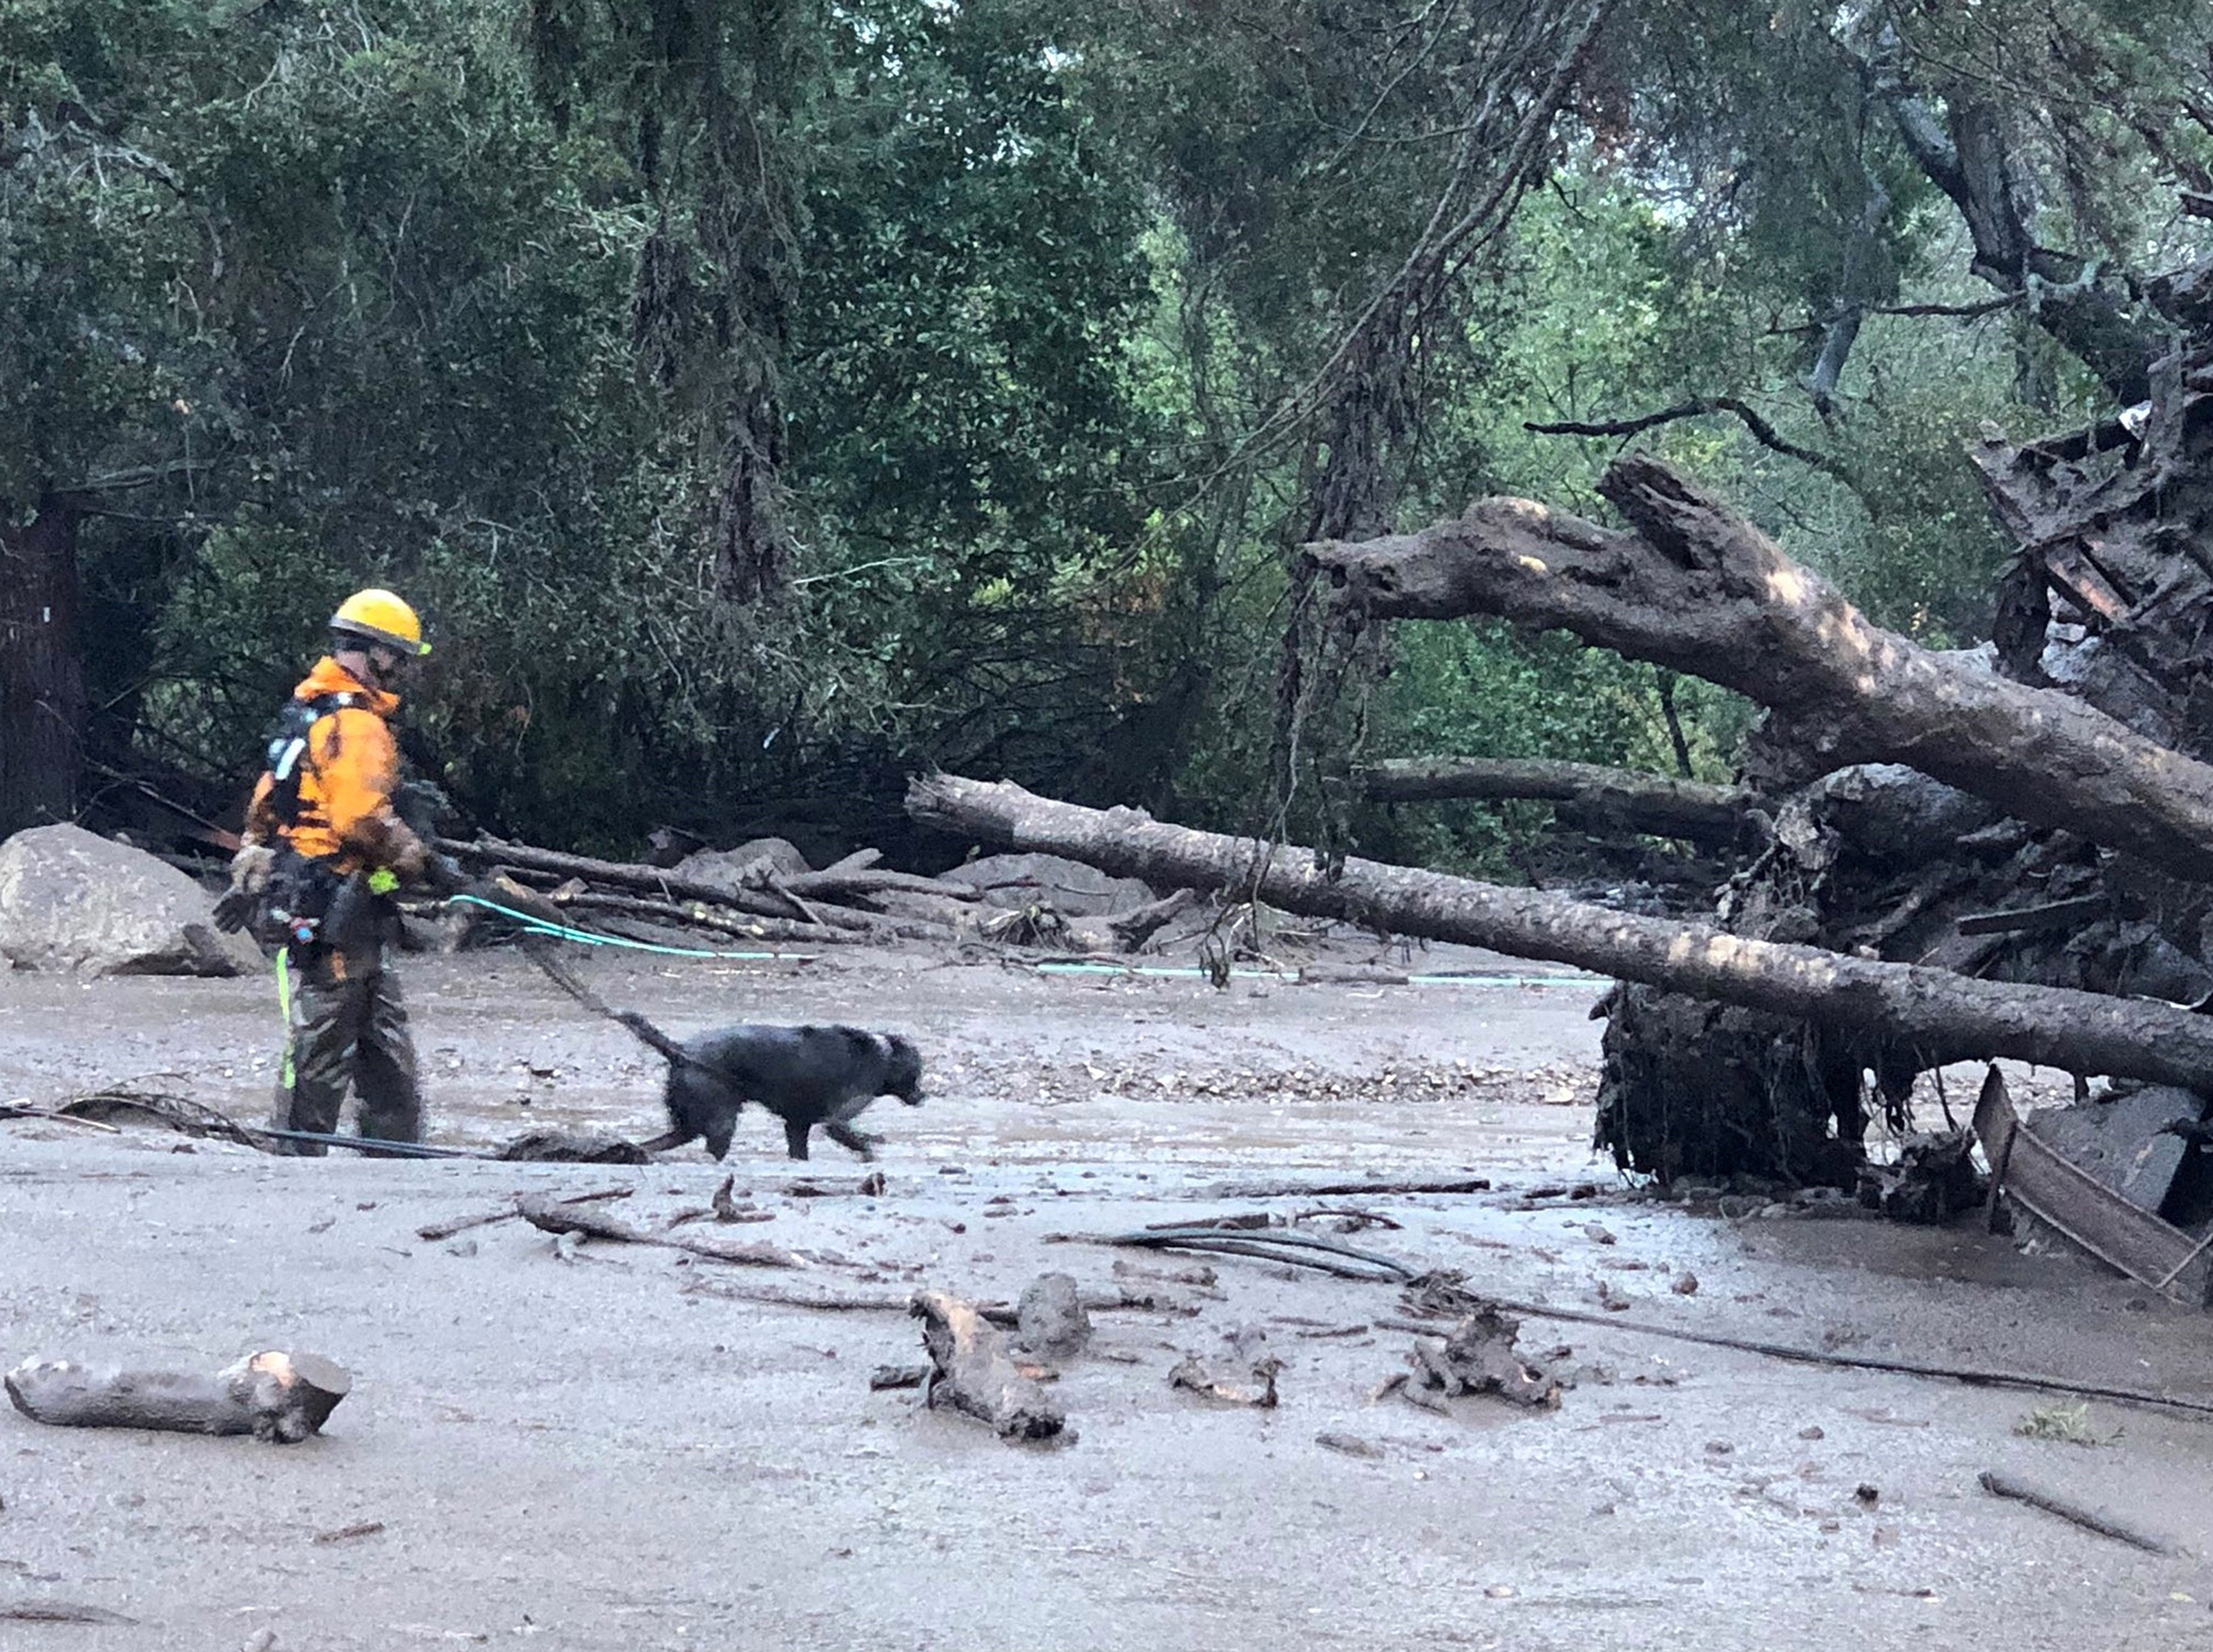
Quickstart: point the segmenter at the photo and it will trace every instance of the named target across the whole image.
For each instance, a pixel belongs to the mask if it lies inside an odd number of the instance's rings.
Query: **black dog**
[[[669,1059],[670,1070],[664,1097],[672,1128],[644,1146],[650,1151],[664,1151],[703,1137],[709,1153],[719,1161],[728,1152],[738,1113],[750,1101],[783,1118],[790,1158],[808,1160],[810,1131],[819,1124],[832,1139],[868,1160],[877,1140],[852,1128],[850,1122],[880,1094],[893,1094],[911,1106],[922,1102],[920,1054],[908,1039],[841,1026],[738,1026],[675,1044],[641,1017],[625,1014],[619,1019]]]

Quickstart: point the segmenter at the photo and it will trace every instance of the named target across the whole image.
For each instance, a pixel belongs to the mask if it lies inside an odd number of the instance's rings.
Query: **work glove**
[[[390,833],[390,853],[385,865],[402,881],[415,882],[424,880],[432,856],[424,843],[414,832],[400,825]]]
[[[266,844],[251,842],[242,844],[230,864],[230,887],[214,905],[214,918],[219,930],[235,933],[247,928],[254,919],[273,874],[276,857],[274,850]]]

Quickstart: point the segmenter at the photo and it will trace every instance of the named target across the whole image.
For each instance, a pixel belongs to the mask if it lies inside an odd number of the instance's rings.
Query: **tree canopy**
[[[802,823],[852,842],[893,830],[901,775],[936,763],[1091,802],[1138,802],[1236,829],[1330,814],[1332,764],[1427,751],[1587,759],[1725,778],[1745,712],[1726,695],[1552,638],[1463,626],[1347,641],[1315,636],[1295,554],[1303,540],[1420,525],[1494,491],[1563,499],[1603,515],[1592,485],[1624,443],[1651,446],[1716,484],[1884,622],[1938,646],[1986,634],[2002,555],[1964,447],[1987,422],[2021,432],[2143,399],[2162,340],[2143,283],[2205,247],[2213,199],[2213,15],[2191,0],[1877,0],[1747,7],[1718,0],[0,0],[0,830],[94,806],[119,776],[155,774],[230,797],[252,777],[264,728],[346,590],[387,582],[424,609],[438,644],[412,710],[414,759],[486,825],[573,847],[626,847],[661,823],[718,838]],[[1478,861],[1502,848],[1498,816],[1463,813],[1399,848]],[[1370,818],[1333,826],[1382,842],[1401,829]]]

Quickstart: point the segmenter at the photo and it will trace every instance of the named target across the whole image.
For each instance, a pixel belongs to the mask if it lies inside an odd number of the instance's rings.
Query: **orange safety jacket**
[[[387,722],[400,704],[397,695],[364,686],[331,656],[321,659],[295,690],[295,699],[305,703],[343,693],[351,701],[316,718],[308,733],[295,820],[282,821],[274,801],[276,777],[265,771],[259,781],[247,814],[247,842],[283,841],[306,859],[328,862],[342,875],[387,867],[409,872],[420,865],[424,846],[393,809],[393,795],[399,782],[399,753]]]

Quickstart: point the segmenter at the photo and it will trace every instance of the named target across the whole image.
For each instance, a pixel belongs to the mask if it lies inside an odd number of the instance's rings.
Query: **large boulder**
[[[264,968],[260,951],[247,936],[221,933],[214,924],[211,897],[188,876],[143,851],[64,824],[25,830],[0,844],[0,953],[13,966],[91,974],[175,974],[236,976]]]
[[[702,850],[686,856],[671,869],[680,877],[710,885],[735,895],[744,885],[743,873],[764,861],[777,877],[803,875],[812,870],[805,856],[796,847],[784,838],[772,837],[749,840],[727,850]]]
[[[942,874],[944,881],[962,883],[978,890],[986,903],[1013,911],[1036,905],[1048,906],[1068,917],[1090,917],[1118,914],[1147,904],[1155,899],[1149,887],[1140,880],[1113,877],[1086,863],[1045,853],[1015,853],[980,857]]]

